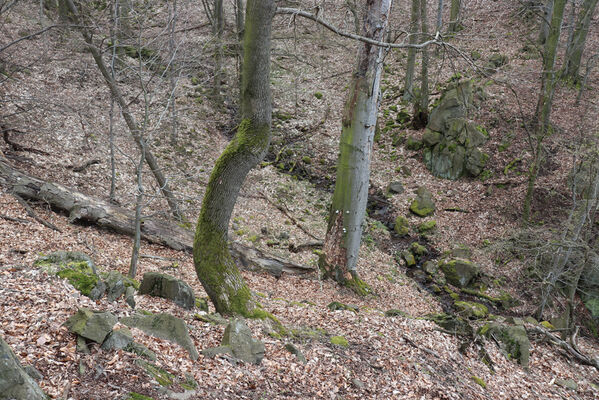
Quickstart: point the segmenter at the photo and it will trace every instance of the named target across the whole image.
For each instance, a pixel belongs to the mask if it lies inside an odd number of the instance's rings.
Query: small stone
[[[195,305],[195,296],[192,288],[185,282],[169,275],[155,272],[148,272],[145,273],[139,289],[139,294],[147,294],[172,300],[174,302],[178,305],[186,309],[192,309]]]
[[[240,319],[234,319],[225,329],[221,345],[230,347],[234,357],[248,363],[259,364],[264,356],[265,349],[264,344],[259,340],[253,338],[251,330],[248,328],[244,320]]]
[[[89,339],[101,344],[112,330],[112,327],[117,323],[117,317],[109,312],[92,311],[86,308],[79,308],[78,312],[67,320],[65,324],[69,330],[85,338]]]
[[[200,309],[200,310],[205,312],[208,313],[209,311],[208,299],[204,298],[199,298],[201,299],[196,299],[196,308]]]
[[[305,357],[299,349],[294,345],[288,342],[285,346],[286,350],[295,355],[299,362],[306,363],[307,361]]]
[[[394,229],[395,233],[400,236],[405,236],[409,234],[409,222],[407,218],[403,216],[398,216],[395,220]]]
[[[414,254],[416,256],[420,257],[427,254],[428,252],[427,248],[424,246],[416,242],[413,242],[410,247],[412,254]]]
[[[398,181],[394,181],[389,184],[387,189],[389,193],[396,194],[400,194],[404,192],[405,191],[404,187],[402,183]]]
[[[416,261],[414,256],[410,251],[406,250],[404,250],[401,254],[402,258],[405,262],[407,267],[412,267],[416,265]]]
[[[575,391],[578,389],[578,385],[574,380],[570,379],[564,379],[558,378],[555,380],[555,384],[564,388]]]
[[[89,354],[90,352],[89,348],[87,344],[86,339],[81,336],[77,335],[76,347],[76,351],[85,354]]]
[[[135,296],[136,291],[135,290],[132,286],[128,286],[125,291],[125,300],[128,305],[132,308],[134,309],[136,305]]]
[[[479,275],[479,267],[473,263],[471,261],[459,258],[455,258],[448,260],[443,260],[439,267],[443,272],[448,282],[457,287],[465,287],[474,279]]]
[[[356,388],[360,389],[363,389],[365,386],[363,382],[356,378],[354,378],[352,379],[352,383]]]
[[[425,217],[430,215],[434,213],[435,209],[435,205],[432,198],[432,193],[424,187],[419,187],[416,192],[417,198],[413,199],[410,205],[410,211],[416,215],[420,217]]]
[[[118,350],[126,348],[133,341],[133,337],[131,331],[126,328],[114,329],[103,343],[101,347],[104,350]]]
[[[424,272],[425,272],[430,275],[434,275],[436,274],[438,270],[438,264],[430,260],[425,262],[422,268]]]

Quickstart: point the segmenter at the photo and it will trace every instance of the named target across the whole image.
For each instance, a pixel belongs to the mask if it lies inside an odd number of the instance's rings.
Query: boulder
[[[466,318],[473,319],[481,319],[487,317],[489,314],[488,308],[484,305],[479,303],[474,302],[460,301],[456,301],[454,304],[460,315]]]
[[[259,364],[263,358],[265,349],[264,344],[260,341],[252,337],[252,333],[243,319],[236,319],[227,325],[222,339],[221,346],[202,350],[202,354],[208,357],[213,357],[218,354],[230,354],[235,358],[248,363]]]
[[[463,82],[459,83],[445,91],[440,100],[438,105],[432,110],[429,118],[429,122],[427,126],[431,131],[442,132],[446,129],[446,123],[449,119],[456,118],[462,118],[466,116],[467,109],[471,106],[473,97],[473,87],[471,79]]]
[[[112,331],[102,344],[101,348],[105,350],[117,350],[124,349],[128,346],[133,342],[133,338],[132,334],[130,330],[126,328],[120,328]]]
[[[447,280],[447,281],[453,285],[461,288],[466,286],[478,275],[480,270],[477,265],[468,260],[460,258],[454,258],[452,259],[444,259],[439,265]]]
[[[189,335],[188,328],[183,320],[166,313],[146,315],[137,313],[129,317],[122,318],[121,322],[130,327],[135,327],[142,330],[147,334],[179,344],[183,348],[188,351],[192,360],[196,360],[199,356],[194,344]]]
[[[398,181],[394,181],[389,184],[387,189],[388,191],[388,193],[395,194],[400,194],[404,192],[405,191],[404,187],[402,183]]]
[[[480,330],[480,334],[487,337],[491,337],[499,343],[501,348],[505,351],[510,358],[517,359],[520,364],[526,368],[528,367],[530,352],[530,343],[525,328],[522,326],[512,326],[503,324],[496,322],[484,325]]]
[[[47,397],[32,377],[29,376],[8,344],[0,336],[0,399],[16,399],[39,400],[45,400]]]
[[[85,338],[101,344],[111,331],[117,320],[116,316],[109,312],[93,311],[86,308],[79,308],[78,312],[71,317],[65,322],[65,326],[72,332],[77,334]]]
[[[400,236],[405,236],[409,234],[409,222],[407,218],[403,216],[398,216],[395,220],[394,229],[395,233]]]
[[[125,300],[128,305],[132,308],[135,308],[136,304],[135,297],[135,290],[132,286],[128,286],[125,291]]]
[[[186,309],[193,309],[195,305],[195,296],[193,290],[188,284],[181,280],[166,274],[162,274],[157,272],[149,272],[144,274],[139,290],[139,294],[147,294],[172,300],[178,305]]]
[[[455,180],[466,174],[477,176],[482,172],[488,157],[478,149],[487,139],[485,133],[466,119],[468,110],[471,106],[473,98],[472,91],[472,81],[466,81],[448,89],[442,97],[438,105],[433,110],[421,142],[426,148],[424,152],[424,163],[434,176],[442,178]]]
[[[104,281],[106,285],[106,289],[107,299],[110,303],[114,301],[125,293],[126,287],[126,279],[120,272],[112,270],[105,276]]]
[[[420,217],[425,217],[433,214],[435,210],[435,206],[434,202],[432,198],[432,194],[429,190],[422,186],[417,189],[415,200],[414,198],[410,205],[410,211],[416,215]]]
[[[90,257],[81,252],[61,251],[57,251],[36,260],[35,265],[44,269],[49,273],[54,274],[66,280],[84,295],[90,297],[93,290],[99,281],[94,264]]]

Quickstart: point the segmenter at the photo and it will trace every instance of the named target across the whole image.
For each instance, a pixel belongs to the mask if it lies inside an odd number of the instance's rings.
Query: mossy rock
[[[153,378],[162,386],[167,387],[173,385],[175,380],[175,376],[164,369],[152,363],[139,359],[134,362],[140,366]]]
[[[404,261],[407,267],[414,267],[416,264],[416,259],[414,255],[409,251],[408,250],[404,250],[401,254],[401,257]]]
[[[430,220],[422,223],[418,225],[417,230],[420,233],[427,233],[432,231],[435,230],[436,226],[436,221],[434,220]]]
[[[424,246],[420,244],[417,242],[413,242],[410,247],[411,253],[415,255],[415,256],[419,258],[427,254],[428,254],[428,249]]]
[[[327,307],[328,308],[332,311],[343,310],[351,311],[356,313],[359,312],[359,307],[354,305],[350,305],[344,304],[336,301],[332,301],[334,302],[329,303]]]
[[[422,268],[424,272],[432,276],[433,275],[437,274],[439,267],[438,269],[438,264],[435,262],[430,260],[425,262]]]
[[[439,266],[445,275],[448,282],[453,285],[461,288],[466,286],[474,280],[479,275],[480,269],[477,265],[468,260],[459,258],[454,258],[452,259],[448,259],[442,260]]]
[[[420,217],[425,217],[430,215],[434,213],[435,209],[435,204],[432,197],[432,193],[427,189],[422,186],[418,188],[416,193],[417,197],[411,201],[410,208],[409,208],[411,212]]]
[[[484,305],[479,303],[474,302],[460,301],[455,301],[454,305],[461,315],[467,318],[474,319],[481,319],[487,317],[489,314],[488,308]]]
[[[419,150],[423,147],[423,143],[419,140],[413,137],[414,136],[409,136],[406,142],[405,148],[408,150],[416,151]]]
[[[409,234],[409,222],[407,218],[403,216],[398,216],[395,220],[394,229],[395,233],[400,236],[405,236]]]
[[[95,270],[95,266],[90,257],[85,254],[80,252],[62,251],[57,251],[48,255],[40,257],[35,261],[35,265],[43,269],[49,273],[54,274],[66,280],[74,287],[84,295],[90,297],[90,294],[99,280]]]
[[[504,350],[509,358],[516,359],[524,368],[528,367],[530,352],[530,343],[525,328],[522,326],[513,326],[502,324],[497,322],[493,322],[482,327],[479,331],[480,334],[489,337],[491,337],[500,343],[500,347]]]
[[[331,344],[336,345],[347,348],[348,346],[349,348],[349,343],[345,337],[343,336],[334,336],[330,338],[330,340]]]
[[[396,309],[390,309],[386,311],[385,312],[385,316],[388,317],[402,316],[403,317],[409,318],[409,316],[406,312]]]
[[[454,315],[443,313],[438,313],[436,314],[431,314],[427,315],[426,319],[436,323],[438,325],[447,331],[455,335],[462,336],[468,336],[472,335],[474,331],[471,325],[464,319],[460,317]]]
[[[154,400],[152,397],[146,396],[145,395],[134,392],[130,392],[125,399],[126,400]]]
[[[422,139],[423,144],[429,147],[432,147],[441,142],[443,135],[439,132],[426,128],[424,133]]]

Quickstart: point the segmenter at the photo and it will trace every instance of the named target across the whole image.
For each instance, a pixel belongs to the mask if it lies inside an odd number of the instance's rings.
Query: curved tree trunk
[[[359,50],[357,69],[354,73],[344,111],[335,189],[329,216],[329,222],[322,253],[319,264],[326,274],[342,284],[350,287],[360,294],[366,294],[369,288],[359,278],[356,268],[361,239],[362,228],[368,195],[370,160],[379,102],[379,88],[383,62],[384,48],[361,42]],[[377,40],[382,40],[388,18],[391,0],[374,0],[369,3],[363,18],[363,31],[367,37]]]
[[[566,53],[566,59],[561,74],[562,79],[569,79],[574,83],[578,83],[580,78],[579,73],[582,56],[592,17],[599,0],[585,0],[581,8],[575,27],[571,42]]]
[[[265,155],[270,142],[271,113],[272,109],[270,89],[270,47],[271,23],[275,8],[274,0],[249,0],[247,3],[244,42],[244,60],[242,78],[242,120],[235,136],[216,162],[207,187],[197,225],[194,243],[194,263],[198,277],[218,312],[224,314],[239,314],[252,317],[256,311],[250,292],[232,258],[227,245],[227,237],[229,221],[241,186],[247,174]]]

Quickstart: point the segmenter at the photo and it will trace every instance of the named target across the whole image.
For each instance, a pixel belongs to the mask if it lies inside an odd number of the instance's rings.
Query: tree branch
[[[434,44],[441,45],[445,43],[440,38],[440,34],[438,31],[434,38],[419,44],[399,43],[390,43],[376,40],[359,35],[343,31],[316,15],[299,9],[291,8],[277,8],[275,14],[298,16],[298,15],[311,20],[320,24],[331,31],[340,36],[364,42],[372,45],[389,48],[411,48],[420,49]]]

